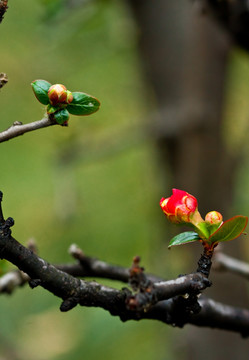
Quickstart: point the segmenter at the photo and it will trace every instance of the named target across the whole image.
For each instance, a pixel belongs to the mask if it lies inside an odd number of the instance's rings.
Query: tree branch
[[[198,299],[202,310],[196,315],[189,316],[188,323],[194,325],[201,327],[208,327],[223,330],[231,331],[240,333],[244,337],[249,337],[249,310],[232,307],[215,301],[211,299],[202,296]],[[144,317],[151,319],[156,319],[167,323],[173,325],[180,326],[180,324],[174,323],[174,316],[172,319],[171,314],[174,313],[174,304],[172,299],[160,302],[153,307]],[[182,326],[186,325],[183,322]]]
[[[124,283],[128,283],[130,275],[128,268],[120,266],[107,263],[98,259],[83,255],[82,259],[76,263],[58,264],[54,265],[57,269],[75,277],[87,277],[102,278],[120,281]],[[17,287],[22,286],[26,283],[30,281],[30,277],[26,274],[19,270],[14,270],[7,273],[0,277],[0,293],[12,293]],[[147,278],[151,281],[155,282],[164,281],[160,277],[154,276],[156,275],[146,274]],[[76,246],[72,244],[72,248],[76,248]]]
[[[31,286],[34,287],[40,285],[55,295],[63,299],[69,299],[73,297],[77,298],[78,303],[82,305],[82,299],[84,299],[84,306],[90,306],[88,296],[90,296],[91,304],[93,306],[97,306],[98,302],[97,298],[93,301],[91,298],[93,292],[102,290],[103,294],[106,292],[110,294],[112,293],[116,295],[120,291],[111,288],[105,287],[95,282],[89,282],[80,280],[48,263],[39,257],[29,249],[25,247],[18,242],[8,233],[6,234],[5,230],[0,230],[0,256],[14,264],[31,278]],[[175,280],[157,282],[153,284],[155,295],[159,300],[164,300],[177,295],[185,293],[194,289],[202,290],[206,288],[207,284],[207,279],[200,274],[196,273],[183,276]],[[119,267],[109,266],[113,269],[119,269]],[[65,265],[60,267],[65,269]],[[130,271],[127,268],[126,273]]]
[[[200,326],[207,326],[239,332],[244,336],[249,335],[249,311],[234,308],[221,304],[216,303],[212,300],[201,297],[200,302],[202,308],[199,314],[179,319],[180,310],[175,301],[175,297],[179,295],[183,295],[192,291],[201,290],[207,286],[207,279],[200,274],[190,274],[174,280],[158,282],[153,283],[153,293],[156,304],[149,304],[144,303],[145,307],[142,309],[135,308],[135,312],[130,305],[129,301],[133,296],[130,290],[126,289],[118,290],[98,284],[97,282],[89,282],[78,279],[56,268],[39,257],[29,249],[25,248],[12,237],[8,228],[2,226],[0,233],[0,256],[10,261],[18,267],[32,278],[31,283],[33,287],[39,285],[46,289],[63,300],[61,307],[61,311],[67,311],[77,305],[100,307],[109,311],[112,315],[119,316],[122,321],[145,319],[156,319],[171,325],[182,326],[188,323]],[[120,267],[110,265],[109,269],[120,274]],[[79,268],[79,264],[67,266],[74,272]],[[129,270],[122,268],[126,274],[130,271]],[[105,267],[107,263],[99,262]],[[120,275],[115,276],[120,280]],[[128,280],[127,276],[122,279]],[[90,270],[89,274],[93,274]]]
[[[12,263],[25,273],[24,282],[31,278],[29,282],[31,287],[41,286],[63,300],[59,310],[67,311],[78,305],[92,307],[100,307],[108,311],[113,315],[119,316],[122,321],[146,319],[156,319],[171,325],[181,327],[189,323],[201,326],[207,326],[239,332],[244,336],[249,336],[249,311],[244,309],[238,309],[217,303],[210,299],[202,298],[195,309],[188,300],[210,285],[209,281],[201,272],[182,276],[174,280],[164,281],[155,281],[144,275],[144,269],[139,266],[139,257],[134,257],[132,267],[128,270],[124,268],[110,265],[85,257],[81,250],[74,246],[71,250],[79,262],[78,266],[87,261],[89,274],[96,273],[101,274],[101,268],[105,275],[114,279],[121,279],[129,282],[132,291],[126,288],[119,290],[102,285],[94,281],[87,281],[79,279],[55,267],[36,255],[34,251],[23,246],[12,237],[10,227],[14,225],[14,221],[11,217],[5,221],[1,209],[0,214],[0,258],[4,258]],[[86,266],[83,271],[87,272]]]
[[[90,277],[105,278],[120,281],[125,283],[129,282],[130,275],[130,271],[128,268],[117,265],[114,265],[89,256],[86,256],[80,248],[76,245],[72,244],[69,249],[69,253],[78,261],[78,264],[70,264],[56,265],[57,268],[70,274],[74,276],[81,277]],[[158,282],[164,280],[157,276],[150,274],[146,274],[148,279],[153,282]]]
[[[222,271],[228,271],[236,274],[249,280],[249,264],[229,256],[223,253],[219,252],[218,251],[215,255],[214,260],[215,258],[214,266],[215,270]]]
[[[7,141],[11,139],[22,135],[28,132],[36,130],[50,126],[54,125],[58,125],[55,121],[47,117],[44,117],[43,119],[26,124],[22,124],[22,123],[17,121],[13,123],[13,125],[4,131],[0,132],[0,143],[3,142]]]

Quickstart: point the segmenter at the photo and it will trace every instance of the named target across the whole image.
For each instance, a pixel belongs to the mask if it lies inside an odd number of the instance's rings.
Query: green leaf
[[[48,82],[44,80],[36,80],[31,83],[31,84],[35,95],[39,102],[40,102],[45,105],[49,104],[48,91],[51,86],[52,85]]]
[[[219,228],[221,224],[220,223],[218,224],[207,224],[207,228],[210,235],[210,236]]]
[[[226,221],[209,237],[208,242],[209,243],[211,244],[221,242],[229,241],[234,239],[241,235],[241,234],[245,229],[248,221],[248,217],[239,215],[237,215]]]
[[[196,241],[200,239],[200,237],[196,232],[188,231],[177,235],[173,238],[171,240],[168,247],[171,248],[169,247],[180,245],[186,244],[191,242]]]
[[[76,115],[89,115],[95,112],[99,109],[100,105],[100,103],[98,99],[82,92],[72,92],[73,97],[73,101],[67,106],[67,109],[71,114]]]
[[[67,109],[61,109],[57,111],[53,114],[53,117],[57,123],[61,125],[65,123],[69,118],[69,111],[68,113]]]
[[[60,108],[59,106],[53,106],[50,104],[48,104],[47,109],[47,114],[52,114],[61,109]]]

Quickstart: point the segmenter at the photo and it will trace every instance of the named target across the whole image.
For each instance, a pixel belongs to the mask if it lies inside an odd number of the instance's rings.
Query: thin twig
[[[111,264],[89,256],[85,255],[83,251],[76,244],[72,244],[69,249],[69,253],[80,263],[73,265],[68,264],[60,265],[56,265],[57,268],[67,272],[74,276],[81,277],[90,277],[105,278],[120,281],[125,283],[129,282],[130,273],[128,268],[117,265]],[[146,274],[147,278],[151,281],[155,282],[163,280],[163,279],[157,276],[150,274]]]
[[[19,136],[31,131],[37,130],[43,128],[57,124],[55,121],[47,117],[44,117],[43,119],[26,124],[22,124],[21,122],[16,122],[10,127],[4,131],[0,132],[0,143],[3,142],[7,141],[11,139]]]

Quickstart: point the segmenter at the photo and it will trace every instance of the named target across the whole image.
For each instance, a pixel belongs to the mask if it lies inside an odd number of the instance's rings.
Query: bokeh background
[[[166,221],[158,205],[161,196],[170,196],[172,186],[184,185],[184,179],[192,172],[191,157],[184,161],[182,157],[174,159],[185,163],[180,172],[174,173],[170,151],[176,149],[174,118],[172,110],[160,112],[174,120],[168,130],[161,131],[158,108],[162,105],[151,80],[152,74],[148,69],[150,63],[143,60],[143,34],[138,10],[129,5],[133,1],[55,1],[27,0],[20,2],[11,2],[0,28],[0,71],[8,74],[9,82],[0,92],[0,107],[1,129],[6,129],[15,121],[29,122],[42,119],[45,109],[34,97],[30,84],[34,79],[44,79],[52,83],[62,83],[72,91],[83,91],[97,97],[102,102],[100,111],[89,117],[70,116],[69,127],[56,126],[34,132],[1,144],[1,162],[0,185],[4,195],[4,215],[16,219],[12,235],[25,245],[30,238],[35,238],[41,257],[52,263],[71,262],[67,249],[75,242],[85,253],[109,262],[129,267],[134,255],[140,255],[146,270],[166,278],[177,277],[179,273],[195,270],[200,249],[197,245],[167,251],[168,238],[175,231]],[[188,326],[183,330],[174,329],[155,321],[148,321],[123,323],[102,310],[78,307],[67,313],[59,313],[60,300],[39,287],[33,290],[26,286],[9,296],[0,296],[0,360],[20,360],[95,359],[99,357],[105,360],[130,358],[134,360],[196,359],[197,347],[206,356],[208,332]],[[236,158],[236,162],[227,175],[227,183],[232,176],[233,201],[228,188],[229,208],[224,201],[219,209],[229,214],[238,213],[249,215],[249,166],[247,132],[248,128],[249,64],[248,53],[225,44],[226,60],[222,97],[217,100],[220,104],[222,124],[208,133],[208,141],[202,144],[202,148],[210,148],[218,130],[231,159]],[[183,4],[181,0],[170,15],[172,28],[167,35],[177,34],[167,55],[170,61],[160,65],[172,66],[173,47],[182,49],[183,25],[189,22],[190,13],[183,14]],[[236,348],[243,349],[245,342],[236,335],[214,332],[218,342],[228,341]],[[244,261],[249,259],[249,247],[245,237],[239,241]],[[175,82],[169,78],[167,92],[176,95],[176,104],[171,98],[167,101],[177,107],[181,97],[169,87]],[[202,191],[197,182],[190,186],[189,181],[185,189],[197,196]],[[209,158],[202,158],[202,163],[222,163],[211,153]],[[219,203],[218,195],[224,189],[218,188],[216,194],[211,193],[207,196]],[[207,182],[215,188],[216,174],[211,173]],[[176,76],[183,71],[176,60],[173,68]],[[210,77],[209,64],[201,70],[206,77]],[[167,131],[170,135],[168,145],[162,147],[162,141],[167,140]],[[207,340],[191,343],[194,336]],[[119,287],[123,285],[105,281],[109,285]],[[211,354],[216,344],[207,346]],[[154,53],[154,57],[160,59],[161,53]],[[243,296],[249,296],[245,286]],[[240,360],[247,354],[242,350]],[[161,87],[166,85],[157,78]],[[193,7],[187,1],[185,7]],[[207,103],[212,102],[207,94]],[[169,15],[165,12],[165,22]],[[237,294],[238,304],[241,296]]]

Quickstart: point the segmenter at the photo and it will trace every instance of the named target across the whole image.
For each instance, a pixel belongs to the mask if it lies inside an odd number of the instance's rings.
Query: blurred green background
[[[157,187],[157,169],[153,162],[153,143],[145,141],[143,133],[144,121],[148,108],[143,99],[143,86],[136,51],[136,41],[135,30],[128,10],[120,2],[93,2],[69,11],[66,7],[53,15],[52,2],[45,4],[39,1],[11,2],[0,29],[1,54],[0,59],[0,70],[8,74],[9,82],[1,92],[1,130],[5,129],[17,120],[25,123],[43,118],[44,108],[34,97],[30,84],[35,79],[45,79],[52,83],[64,83],[71,91],[83,91],[98,97],[101,102],[100,112],[88,117],[71,116],[68,128],[56,126],[25,135],[9,142],[1,144],[1,189],[4,194],[4,216],[12,216],[15,220],[13,235],[24,245],[31,236],[36,240],[40,255],[50,262],[68,262],[73,261],[66,252],[71,243],[77,243],[85,253],[107,261],[130,267],[133,256],[139,254],[147,270],[156,272],[155,255],[160,248],[160,222],[164,221],[158,203],[161,195]],[[165,325],[150,321],[123,323],[102,310],[78,308],[65,314],[59,313],[60,300],[41,289],[31,290],[27,287],[17,290],[13,296],[2,296],[0,310],[0,357],[15,355],[19,359],[95,359],[100,356],[104,359],[124,359],[130,355],[134,359],[152,359],[157,352],[157,360],[170,355],[167,339],[170,335]],[[162,276],[168,266],[164,264],[161,270]]]
[[[130,267],[133,255],[140,255],[146,270],[168,277],[177,275],[182,261],[175,252],[167,253],[167,241],[164,242],[166,223],[158,205],[161,196],[165,196],[155,159],[154,143],[145,135],[145,118],[155,103],[152,95],[151,104],[145,103],[144,85],[137,52],[137,37],[136,30],[129,12],[122,2],[108,1],[88,2],[84,5],[70,9],[63,7],[58,11],[58,6],[64,1],[26,1],[22,2],[10,2],[8,11],[0,27],[0,42],[1,46],[0,71],[8,74],[9,82],[0,92],[0,107],[1,129],[6,129],[15,121],[29,122],[43,118],[44,108],[34,97],[30,84],[34,79],[44,79],[52,83],[62,83],[72,91],[83,91],[97,97],[101,102],[101,110],[90,117],[71,117],[68,128],[56,126],[30,133],[1,145],[1,167],[0,182],[4,197],[4,214],[15,219],[13,234],[24,245],[31,237],[36,240],[40,255],[51,263],[72,262],[67,252],[69,244],[76,243],[85,253],[109,262]],[[0,359],[52,360],[61,359],[125,359],[173,359],[175,353],[173,338],[180,330],[170,328],[158,322],[150,321],[122,323],[102,310],[77,307],[68,313],[59,313],[60,300],[42,289],[32,290],[28,286],[17,290],[13,296],[0,296]],[[248,92],[249,68],[247,55],[238,51],[232,55],[227,90],[227,118],[224,135],[234,151],[247,152],[247,146],[241,147],[247,130],[248,108]],[[240,208],[241,213],[248,214],[249,194],[242,193],[248,182],[248,159],[245,159],[243,168],[239,175],[236,208]],[[177,359],[181,359],[183,340],[177,344]],[[114,286],[121,286],[110,282],[104,282]]]

